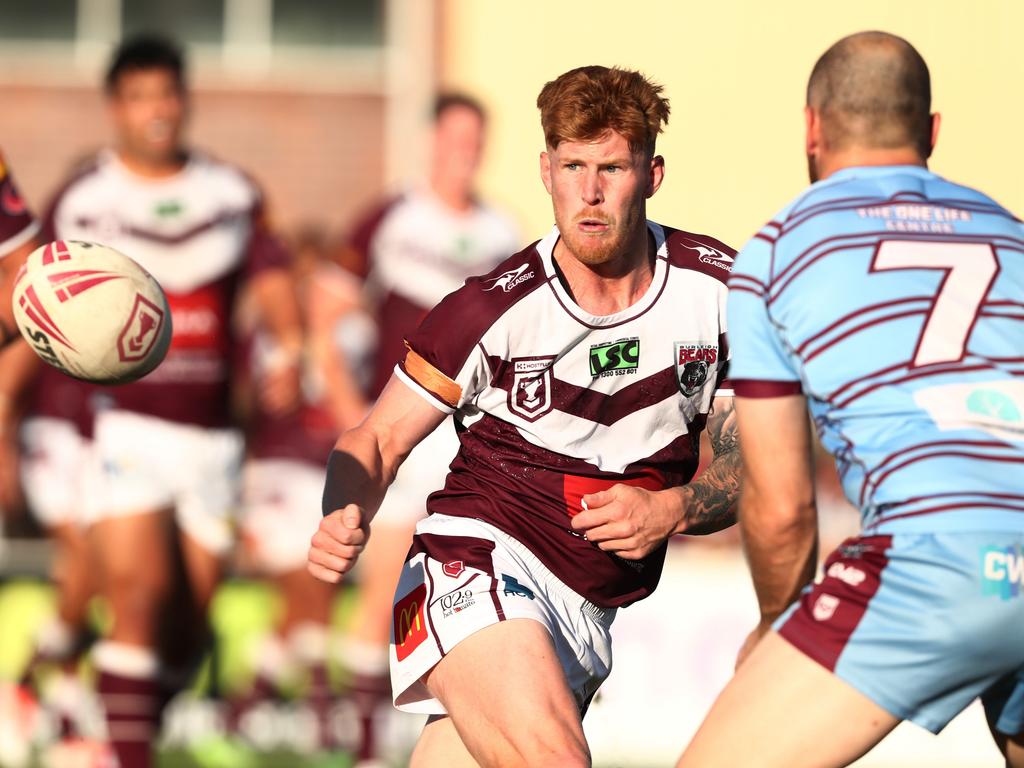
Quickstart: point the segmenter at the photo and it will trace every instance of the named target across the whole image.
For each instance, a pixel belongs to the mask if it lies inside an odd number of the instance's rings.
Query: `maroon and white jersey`
[[[581,510],[581,496],[622,482],[654,490],[688,483],[698,467],[699,438],[715,395],[732,395],[726,380],[728,353],[725,337],[726,280],[734,251],[713,238],[682,232],[648,222],[658,248],[652,283],[642,298],[631,307],[609,316],[593,316],[577,306],[557,276],[551,255],[559,236],[557,229],[483,277],[471,279],[437,306],[408,341],[409,351],[395,374],[441,410],[454,413],[461,446],[443,489],[428,498],[428,512],[484,519],[525,544],[557,577],[599,607],[616,607],[643,598],[655,588],[662,568],[665,546],[640,561],[627,561],[604,552],[571,530],[570,518]]]
[[[17,189],[1,152],[0,155],[0,257],[5,256],[24,244],[38,232],[39,225],[32,215]]]
[[[163,179],[145,179],[132,174],[111,151],[106,151],[67,184],[52,204],[44,222],[44,238],[101,241],[136,260],[158,280],[167,296],[172,311],[173,335],[170,349],[163,363],[140,382],[104,389],[112,407],[146,414],[172,421],[212,427],[228,424],[229,363],[232,357],[231,314],[239,281],[264,269],[286,266],[287,256],[269,232],[263,218],[261,193],[252,181],[237,168],[194,153],[179,173]]]
[[[417,189],[386,202],[358,225],[350,242],[362,261],[361,270],[371,290],[377,294],[377,314],[380,327],[376,370],[369,395],[376,397],[387,382],[394,366],[405,354],[404,340],[440,300],[460,287],[468,277],[488,272],[519,247],[518,233],[511,220],[491,207],[479,202],[466,212],[454,212],[428,191]]]

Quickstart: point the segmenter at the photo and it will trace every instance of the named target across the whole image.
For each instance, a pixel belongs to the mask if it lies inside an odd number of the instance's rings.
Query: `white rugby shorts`
[[[49,417],[32,417],[23,421],[20,434],[21,446],[20,469],[21,480],[30,509],[39,522],[47,528],[65,524],[85,525],[88,514],[88,506],[95,499],[95,484],[98,471],[92,441],[82,436],[73,422]]]
[[[96,503],[89,522],[170,508],[174,510],[178,526],[211,553],[224,554],[233,544],[232,519],[237,506],[243,448],[242,435],[235,429],[213,429],[171,422],[151,416],[121,410],[107,410],[97,414],[94,432],[95,451],[101,467]]]
[[[454,646],[478,630],[505,620],[525,618],[540,622],[550,634],[570,688],[582,714],[609,673],[612,665],[610,627],[617,611],[594,606],[559,580],[521,543],[491,525],[478,520],[435,514],[418,523],[413,544],[400,577],[393,606],[390,664],[395,707],[404,711],[429,714],[447,714],[442,704],[430,694],[421,680]]]
[[[317,530],[321,517],[321,503],[325,478],[325,466],[293,460],[272,459],[249,459],[245,464],[242,483],[241,532],[244,540],[257,565],[267,573],[276,574],[305,568],[311,538]]]
[[[447,417],[437,428],[412,450],[400,468],[373,520],[373,525],[378,527],[383,525],[412,527],[415,522],[426,516],[426,499],[432,493],[443,488],[449,467],[459,448],[459,442],[451,417]]]

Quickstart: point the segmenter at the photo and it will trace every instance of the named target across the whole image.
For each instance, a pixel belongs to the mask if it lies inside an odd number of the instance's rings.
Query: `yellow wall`
[[[1024,213],[1024,159],[1020,150],[1024,125],[1024,63],[1019,40],[1024,24],[1024,3],[1017,0],[852,0],[848,1],[672,0],[443,0],[443,83],[476,92],[493,112],[491,142],[484,170],[482,191],[519,214],[528,238],[541,235],[551,224],[550,204],[537,175],[537,154],[544,147],[534,100],[544,82],[573,67],[590,63],[638,68],[665,85],[674,110],[658,148],[668,161],[666,183],[650,204],[651,217],[671,225],[714,235],[737,247],[806,184],[801,111],[806,80],[816,58],[840,36],[865,29],[883,29],[909,38],[927,60],[932,71],[934,109],[943,113],[942,134],[931,166],[936,172],[987,192],[1019,215]]]

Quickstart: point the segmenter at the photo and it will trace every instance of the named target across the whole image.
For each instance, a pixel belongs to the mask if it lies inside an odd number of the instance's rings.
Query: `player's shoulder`
[[[215,194],[243,204],[254,205],[262,204],[264,197],[262,186],[253,174],[238,164],[228,161],[201,149],[189,149],[187,172],[198,193],[201,187],[208,194]]]
[[[664,245],[666,257],[671,268],[695,271],[708,276],[725,285],[733,268],[733,263],[737,253],[735,249],[720,240],[709,235],[691,232],[662,225],[658,225],[664,233]]]
[[[72,202],[77,199],[86,204],[91,201],[97,189],[102,187],[108,174],[106,172],[112,156],[106,151],[99,151],[82,155],[73,162],[63,179],[51,195],[48,210],[53,211],[59,206]]]
[[[515,305],[540,288],[547,284],[548,278],[536,242],[504,260],[488,273],[468,278],[461,287],[446,296],[429,315],[435,325],[451,326],[449,330],[480,337]]]

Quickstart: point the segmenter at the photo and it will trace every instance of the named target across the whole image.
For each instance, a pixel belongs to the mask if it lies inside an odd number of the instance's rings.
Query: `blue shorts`
[[[846,540],[826,561],[824,579],[808,588],[774,625],[781,636],[896,717],[912,721],[936,733],[980,695],[990,723],[1008,736],[1024,732],[1024,532],[962,532],[934,534],[911,533],[857,537]]]

